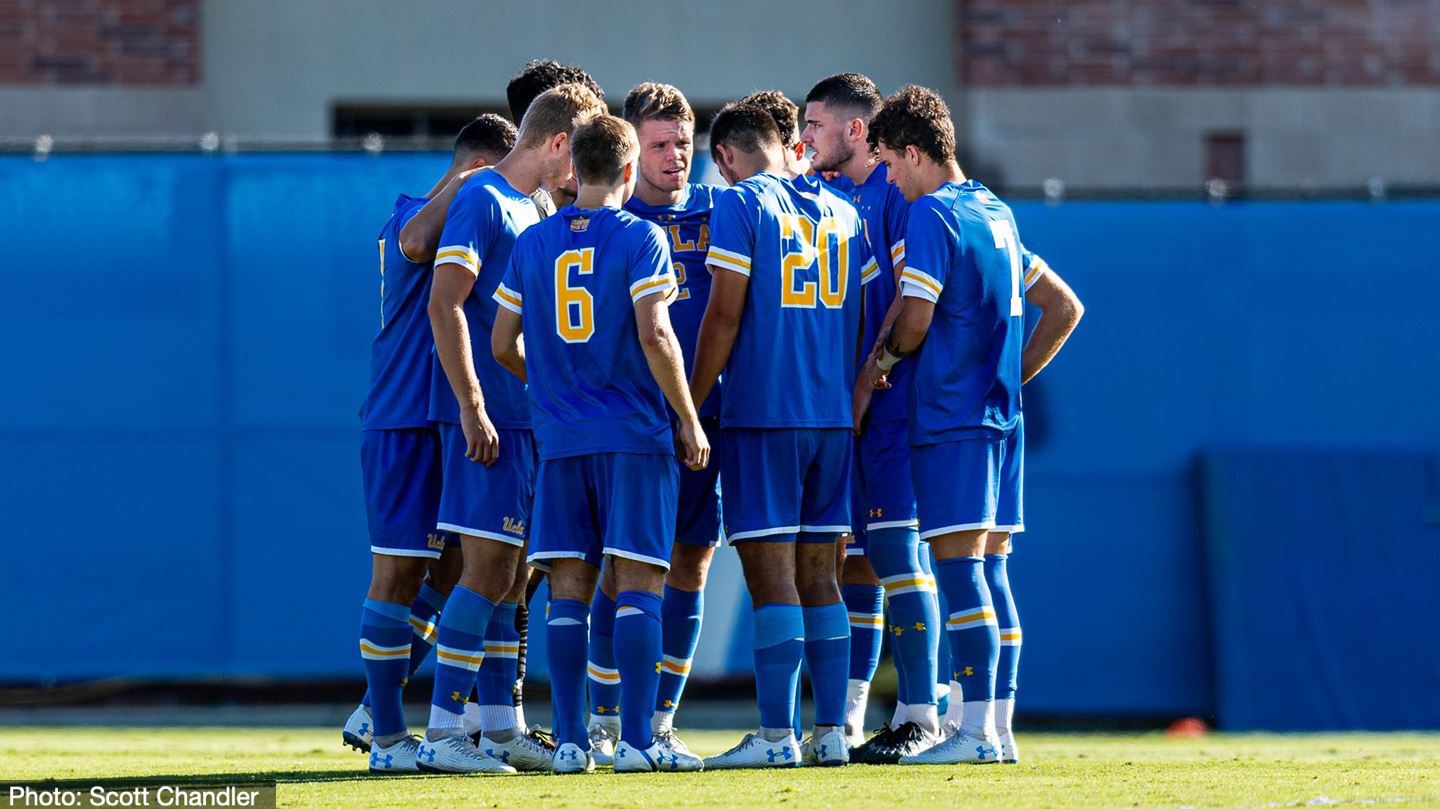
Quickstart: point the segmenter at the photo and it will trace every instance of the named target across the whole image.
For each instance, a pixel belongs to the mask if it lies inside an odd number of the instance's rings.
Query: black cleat
[[[871,763],[867,760],[868,752],[878,744],[886,742],[894,732],[887,723],[875,731],[871,738],[850,751],[850,763]]]
[[[931,746],[936,740],[925,733],[919,725],[913,722],[907,722],[893,730],[883,739],[878,735],[867,745],[868,749],[858,763],[869,764],[898,764],[901,758],[919,753]]]
[[[529,730],[527,735],[538,744],[553,752],[558,748],[558,743],[554,735],[545,731],[538,725],[534,725]]]

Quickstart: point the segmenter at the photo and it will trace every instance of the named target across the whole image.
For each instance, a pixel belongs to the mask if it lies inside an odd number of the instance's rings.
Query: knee
[[[672,557],[672,564],[665,576],[665,584],[676,589],[694,592],[703,590],[707,579],[709,563],[713,553],[711,549],[699,549],[678,545]]]
[[[797,589],[800,602],[807,605],[820,605],[832,603],[840,600],[840,593],[838,584],[832,572],[828,575],[810,572],[801,575],[797,584]]]
[[[383,562],[378,556],[372,572],[372,579],[367,597],[376,600],[409,605],[417,598],[425,573],[424,560],[386,558]],[[422,564],[413,564],[416,560]]]
[[[448,596],[460,579],[463,567],[463,559],[458,548],[446,550],[440,558],[431,562],[427,572],[431,587],[443,595]]]

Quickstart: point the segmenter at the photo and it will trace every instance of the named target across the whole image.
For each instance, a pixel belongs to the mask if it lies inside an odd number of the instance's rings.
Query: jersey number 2
[[[567,343],[581,343],[589,341],[594,333],[593,308],[593,295],[582,286],[570,286],[570,274],[572,269],[581,275],[593,274],[594,247],[564,251],[555,261],[556,319],[557,334]]]
[[[1009,261],[1011,286],[1010,308],[1009,317],[1023,316],[1024,310],[1021,292],[1021,260],[1017,237],[1010,222],[1002,220],[990,220],[989,225],[993,235],[996,248],[1004,250]]]
[[[799,242],[800,250],[782,253],[781,307],[816,309],[817,299],[825,308],[836,309],[843,307],[847,291],[849,238],[841,234],[839,223],[835,218],[822,218],[817,226],[807,217],[799,215],[781,215],[779,219],[782,244],[792,241]],[[796,275],[808,270],[813,266],[817,269],[817,280],[805,280],[796,286]],[[832,237],[836,247],[832,250]]]

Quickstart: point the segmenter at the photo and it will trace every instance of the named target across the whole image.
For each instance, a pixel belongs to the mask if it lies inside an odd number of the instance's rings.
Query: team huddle
[[[1023,245],[1009,207],[959,169],[951,113],[936,92],[910,85],[885,99],[867,77],[847,72],[818,81],[800,108],[773,90],[728,103],[710,122],[709,151],[728,188],[690,182],[696,114],[675,86],[646,82],[628,91],[620,118],[607,113],[601,90],[583,70],[546,60],[528,63],[506,89],[514,121],[486,114],[463,128],[448,171],[424,197],[401,196],[380,235],[381,329],[372,346],[371,390],[362,408],[361,456],[374,564],[358,639],[369,691],[344,728],[344,742],[368,753],[371,772],[584,773],[604,764],[619,772],[846,765],[850,763],[957,764],[1020,760],[1011,727],[1021,633],[1006,570],[1012,535],[1023,531],[1023,385],[1053,358],[1080,320],[1082,305],[1055,272]],[[753,607],[754,673],[761,726],[728,751],[702,760],[676,736],[675,719],[700,635],[706,574],[722,538],[737,549]],[[529,604],[542,577],[549,582],[545,617],[554,735],[526,726],[522,699]],[[900,695],[891,721],[867,741],[862,726],[885,632],[890,632]],[[437,662],[425,734],[412,736],[402,715],[402,689],[433,648]],[[807,738],[799,724],[801,662],[809,672],[815,720]]]

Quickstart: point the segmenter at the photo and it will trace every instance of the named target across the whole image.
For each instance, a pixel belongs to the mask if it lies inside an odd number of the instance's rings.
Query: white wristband
[[[891,353],[887,345],[882,347],[882,351],[880,356],[877,361],[877,367],[882,371],[888,373],[902,358]]]

